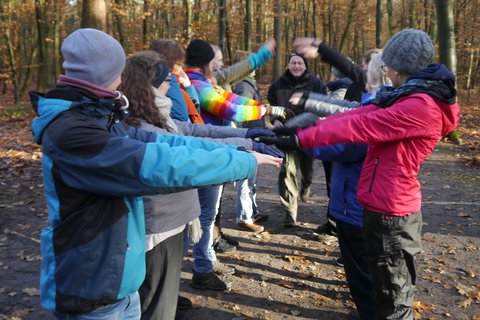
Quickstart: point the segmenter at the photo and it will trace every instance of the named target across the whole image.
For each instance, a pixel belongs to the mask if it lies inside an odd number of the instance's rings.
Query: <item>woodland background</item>
[[[0,0],[0,97],[7,95],[16,103],[22,100],[31,89],[42,91],[52,86],[62,71],[61,43],[68,34],[80,27],[93,27],[103,30],[117,38],[129,54],[146,48],[152,39],[163,38],[172,38],[186,46],[192,38],[201,38],[219,45],[223,49],[226,63],[236,50],[255,50],[271,36],[275,36],[278,44],[276,58],[259,72],[264,75],[275,76],[283,71],[293,38],[304,36],[317,36],[358,62],[362,52],[374,47],[382,47],[391,35],[404,28],[410,27],[425,30],[439,46],[440,59],[458,74],[458,87],[464,89],[468,97],[477,93],[480,67],[479,0],[425,0],[421,1],[405,0],[288,0],[156,0]],[[317,59],[310,64],[311,69],[325,80],[329,78],[329,68]]]

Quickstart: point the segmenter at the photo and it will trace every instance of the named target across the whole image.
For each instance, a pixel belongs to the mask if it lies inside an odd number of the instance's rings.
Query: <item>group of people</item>
[[[329,198],[327,230],[338,235],[341,254],[350,290],[361,319],[413,319],[412,307],[415,282],[415,256],[420,250],[421,213],[420,208],[420,187],[416,178],[420,165],[431,152],[440,138],[458,126],[459,110],[456,101],[455,76],[442,65],[433,64],[434,46],[428,35],[420,30],[406,29],[393,36],[382,50],[371,50],[364,55],[362,67],[316,38],[297,38],[285,73],[273,82],[268,91],[268,105],[262,102],[253,72],[274,55],[275,42],[271,39],[256,52],[239,54],[234,65],[224,68],[221,50],[203,40],[193,39],[185,49],[172,39],[154,40],[148,50],[138,52],[127,57],[119,42],[102,31],[87,28],[75,31],[64,40],[61,48],[65,73],[47,94],[31,92],[31,101],[38,116],[32,123],[34,138],[43,148],[42,163],[50,226],[42,231],[41,303],[59,319],[174,319],[178,309],[191,307],[191,301],[178,295],[182,260],[191,243],[193,258],[192,286],[199,289],[224,290],[230,285],[217,276],[235,273],[235,269],[218,261],[214,250],[226,252],[235,250],[239,243],[223,233],[220,224],[222,191],[226,182],[237,181],[237,225],[242,230],[259,233],[265,229],[259,223],[269,218],[259,212],[256,201],[256,177],[259,165],[279,166],[279,196],[285,210],[285,227],[295,227],[297,220],[297,198],[307,201],[311,193],[313,159],[321,159],[325,169]],[[335,79],[327,85],[308,71],[307,59],[318,56],[331,65]],[[297,166],[301,171],[301,189],[297,188]],[[273,130],[265,129],[265,119],[273,124]]]

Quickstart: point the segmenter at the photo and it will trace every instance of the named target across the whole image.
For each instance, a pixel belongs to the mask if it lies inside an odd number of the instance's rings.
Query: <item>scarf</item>
[[[448,70],[443,64],[430,64],[429,66],[413,75],[403,84],[397,87],[388,87],[384,86],[377,91],[375,96],[372,100],[368,100],[368,104],[374,104],[381,108],[387,108],[394,104],[399,99],[405,96],[417,93],[424,93],[430,95],[432,98],[440,100],[448,104],[452,104],[455,102],[457,94],[455,87],[455,75]]]
[[[154,92],[155,97],[155,101],[154,102],[158,109],[162,118],[166,120],[165,126],[167,126],[163,129],[165,129],[169,132],[177,134],[179,133],[178,129],[176,125],[170,116],[170,112],[173,104],[170,98],[161,95],[158,89],[154,87],[152,87]]]

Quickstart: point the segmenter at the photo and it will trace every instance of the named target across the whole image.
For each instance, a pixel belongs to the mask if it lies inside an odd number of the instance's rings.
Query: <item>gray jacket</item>
[[[200,208],[197,189],[194,189],[181,192],[148,196],[144,196],[146,234],[155,234],[169,231],[188,223],[200,215]],[[252,150],[252,139],[245,139],[246,129],[239,129],[207,125],[195,124],[178,121],[173,121],[177,126],[177,131],[180,135],[200,137],[209,141],[240,146],[248,150]],[[173,134],[165,130],[142,121],[142,129],[160,134]]]
[[[315,93],[311,92],[305,102],[304,108],[304,112],[309,112],[315,114],[320,117],[324,117],[338,113],[343,112],[354,109],[360,106],[360,103],[346,100],[339,100],[327,95]]]

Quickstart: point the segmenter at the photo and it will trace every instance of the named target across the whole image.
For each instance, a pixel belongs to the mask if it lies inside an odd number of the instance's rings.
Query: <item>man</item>
[[[293,51],[289,56],[288,67],[284,74],[275,80],[269,88],[267,97],[270,104],[285,107],[287,111],[287,116],[285,120],[279,119],[274,119],[274,126],[281,127],[285,121],[303,112],[288,102],[293,93],[297,91],[308,91],[326,94],[326,87],[320,79],[309,73],[306,59],[301,55]],[[297,211],[298,207],[297,202],[298,193],[297,170],[298,165],[302,174],[300,196],[303,201],[307,201],[310,196],[311,187],[313,176],[313,157],[295,151],[286,153],[279,175],[279,193],[282,205],[286,208],[286,217],[284,221],[285,228],[295,226],[297,219]]]

